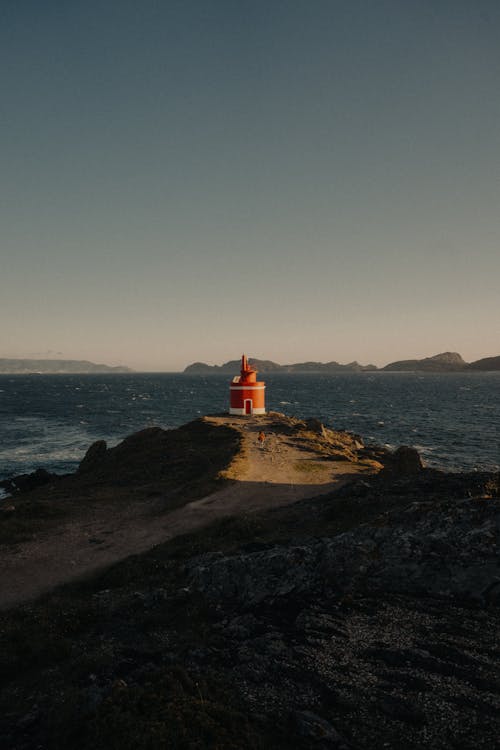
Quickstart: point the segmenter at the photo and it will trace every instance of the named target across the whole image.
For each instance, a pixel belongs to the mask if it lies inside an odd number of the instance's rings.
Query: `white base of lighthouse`
[[[249,411],[242,408],[237,408],[231,407],[229,411],[229,415],[238,415],[242,416],[257,415],[265,415],[266,413],[265,408],[253,408]]]

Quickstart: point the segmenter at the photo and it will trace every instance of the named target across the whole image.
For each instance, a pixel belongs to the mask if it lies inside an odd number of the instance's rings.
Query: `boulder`
[[[420,455],[415,448],[407,446],[401,446],[388,457],[385,468],[385,472],[393,475],[404,476],[412,476],[418,474],[425,468]]]
[[[0,487],[8,493],[13,494],[30,491],[47,484],[57,479],[58,475],[49,472],[42,468],[38,468],[34,473],[19,475],[7,480],[0,482]]]
[[[78,468],[78,473],[86,473],[94,471],[101,463],[104,457],[107,453],[107,445],[105,440],[100,440],[93,443],[88,449]]]
[[[320,435],[324,437],[326,435],[326,431],[325,427],[321,421],[315,418],[309,418],[305,420],[306,428],[310,431],[316,434]]]

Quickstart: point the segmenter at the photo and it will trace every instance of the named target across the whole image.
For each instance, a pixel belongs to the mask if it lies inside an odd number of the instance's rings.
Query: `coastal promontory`
[[[362,437],[327,427],[320,422],[269,414],[263,417],[206,416],[175,430],[148,427],[110,448],[101,440],[90,446],[76,473],[65,477],[45,474],[5,487],[11,494],[0,509],[0,566],[2,570],[0,629],[0,746],[20,750],[67,748],[82,750],[218,749],[223,750],[356,750],[460,748],[486,750],[496,746],[500,730],[500,674],[498,666],[498,633],[500,622],[500,566],[496,541],[500,527],[500,495],[498,474],[449,474],[425,468],[414,448],[401,446],[396,452],[366,444]]]

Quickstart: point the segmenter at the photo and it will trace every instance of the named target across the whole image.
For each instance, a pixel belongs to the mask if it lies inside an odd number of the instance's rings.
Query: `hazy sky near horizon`
[[[178,370],[196,359],[217,364],[242,354],[285,362],[312,360],[384,364],[395,359],[431,355],[444,350],[458,351],[468,360],[500,354],[500,8],[498,0],[254,0],[54,2],[0,0],[0,356],[84,358],[148,370]]]

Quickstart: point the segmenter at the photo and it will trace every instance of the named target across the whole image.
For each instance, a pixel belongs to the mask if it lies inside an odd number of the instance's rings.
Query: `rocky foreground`
[[[31,748],[117,749],[156,748],[280,749],[373,748],[496,748],[500,734],[500,672],[499,668],[500,572],[498,549],[500,506],[498,475],[448,475],[424,469],[412,451],[370,453],[356,437],[330,434],[316,424],[290,421],[288,438],[299,437],[308,451],[316,444],[321,461],[333,466],[349,456],[352,463],[372,461],[373,470],[324,493],[283,506],[222,519],[118,563],[96,575],[58,589],[37,602],[14,609],[1,615],[0,669],[4,685],[0,706],[0,746],[20,750]],[[100,449],[95,448],[82,472],[94,472]],[[108,467],[116,460],[116,454],[106,459]],[[100,481],[107,475],[102,461]]]

